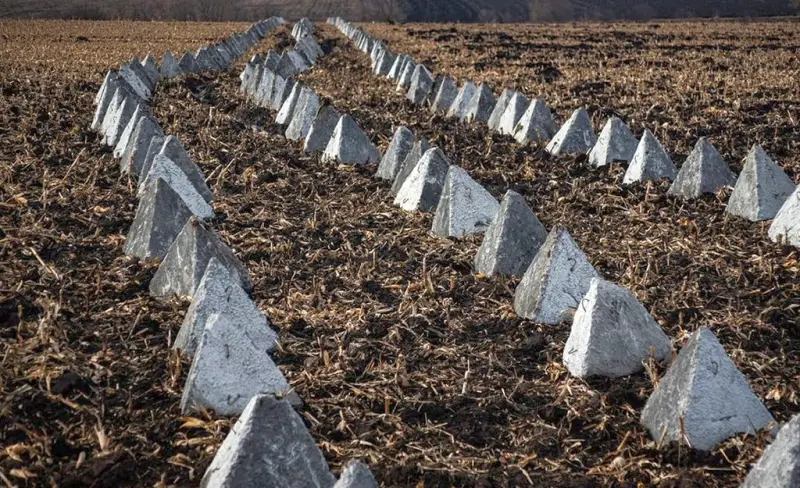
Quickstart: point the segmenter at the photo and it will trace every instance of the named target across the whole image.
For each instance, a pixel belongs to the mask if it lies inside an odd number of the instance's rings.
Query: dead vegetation
[[[195,76],[161,85],[153,109],[167,132],[178,135],[207,176],[216,199],[219,232],[245,262],[253,277],[255,302],[270,316],[282,339],[276,361],[304,400],[307,425],[335,470],[346,458],[364,458],[385,486],[736,486],[766,441],[740,435],[706,455],[670,445],[658,451],[637,420],[660,369],[621,380],[575,380],[559,363],[569,326],[540,326],[512,315],[513,280],[487,280],[470,272],[479,239],[447,240],[428,235],[432,216],[404,213],[392,206],[388,188],[371,177],[374,168],[327,167],[286,141],[266,111],[245,106],[235,69],[216,78]],[[5,484],[23,486],[195,486],[228,430],[230,422],[210,415],[181,419],[178,404],[188,364],[168,352],[187,304],[151,300],[145,287],[156,268],[124,257],[120,250],[135,210],[136,196],[91,131],[92,101],[106,68],[138,54],[184,48],[244,27],[207,24],[192,29],[192,38],[176,37],[179,24],[136,24],[131,37],[119,37],[115,23],[4,23],[9,39],[0,44],[0,208],[0,473]],[[798,411],[799,300],[797,250],[770,244],[764,226],[724,216],[725,194],[685,204],[666,198],[664,184],[621,189],[622,169],[590,170],[582,159],[551,159],[539,148],[520,148],[512,139],[428,116],[369,73],[368,59],[331,27],[319,28],[326,54],[304,81],[355,119],[384,147],[400,122],[432,140],[499,198],[508,187],[523,193],[545,225],[565,224],[602,275],[633,290],[679,347],[686,335],[703,324],[712,328],[771,412],[782,422]],[[562,118],[580,102],[589,106],[596,128],[613,110],[628,120],[637,134],[650,126],[680,164],[698,135],[708,135],[736,170],[750,144],[759,142],[795,177],[800,171],[794,128],[800,115],[800,89],[787,78],[797,58],[790,24],[687,24],[520,27],[369,26],[369,30],[439,71],[543,94]],[[562,74],[553,82],[536,81],[543,62]],[[286,44],[285,30],[262,46]]]

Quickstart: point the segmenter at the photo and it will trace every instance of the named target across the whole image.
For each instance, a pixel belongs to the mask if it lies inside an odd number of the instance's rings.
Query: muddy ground
[[[764,437],[737,436],[706,455],[673,445],[659,451],[637,420],[661,367],[623,380],[576,380],[559,362],[570,326],[542,326],[513,316],[514,280],[482,278],[470,268],[480,237],[453,240],[430,237],[431,215],[403,213],[393,206],[388,186],[371,178],[376,167],[354,168],[323,164],[284,139],[268,111],[248,106],[238,89],[238,68],[216,77],[201,75],[161,84],[153,109],[167,132],[178,136],[208,177],[219,219],[215,226],[252,272],[255,301],[270,317],[283,346],[274,358],[305,402],[302,416],[335,471],[347,458],[363,458],[386,486],[737,486],[766,443]],[[130,259],[120,252],[138,202],[109,153],[90,130],[92,100],[107,69],[135,55],[195,47],[247,26],[240,24],[2,22],[0,69],[0,344],[0,473],[5,484],[24,486],[195,486],[230,427],[230,420],[209,415],[181,419],[178,402],[189,363],[169,352],[188,303],[150,299],[146,289],[156,265]],[[370,75],[368,58],[332,27],[320,26],[318,36],[328,54],[302,79],[339,109],[351,114],[383,149],[399,123],[432,140],[499,198],[509,187],[523,194],[546,227],[564,224],[604,277],[632,289],[679,347],[700,326],[710,326],[779,422],[798,412],[799,299],[797,250],[770,243],[764,226],[724,215],[725,193],[686,203],[667,198],[664,183],[622,189],[622,167],[590,171],[583,158],[552,159],[535,146],[521,148],[509,138],[432,116],[398,96],[389,82]],[[611,112],[623,116],[638,135],[645,126],[653,129],[680,165],[699,135],[708,135],[735,170],[751,144],[760,143],[794,177],[800,173],[799,143],[800,89],[790,78],[796,73],[795,24],[685,23],[541,26],[365,26],[395,48],[430,63],[432,70],[544,95],[562,121],[578,105],[587,105],[597,129]],[[289,45],[285,27],[262,43],[260,50]]]

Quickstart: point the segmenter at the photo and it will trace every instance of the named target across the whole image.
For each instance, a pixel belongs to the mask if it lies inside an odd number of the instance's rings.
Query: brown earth
[[[197,76],[161,84],[153,109],[167,132],[177,135],[204,171],[216,198],[217,229],[251,270],[256,303],[270,316],[283,344],[275,359],[305,402],[304,420],[334,469],[350,457],[364,458],[385,486],[736,486],[765,444],[764,437],[737,436],[705,455],[675,445],[658,450],[637,420],[661,367],[623,380],[575,380],[559,362],[569,326],[542,326],[513,316],[514,281],[472,275],[471,262],[481,239],[449,240],[430,236],[431,215],[406,214],[393,207],[387,187],[370,177],[374,169],[325,166],[283,138],[266,110],[248,107],[238,92],[238,68],[217,77]],[[231,423],[212,414],[181,419],[178,403],[188,364],[168,351],[187,303],[153,301],[145,288],[156,267],[124,257],[120,250],[137,205],[130,185],[91,131],[92,102],[105,70],[134,55],[196,47],[246,25],[213,25],[43,22],[2,22],[0,69],[0,353],[0,480],[18,486],[195,486]],[[521,148],[510,139],[436,117],[404,101],[389,82],[371,76],[367,57],[330,26],[318,32],[328,54],[303,80],[341,109],[353,115],[383,148],[399,123],[432,140],[499,198],[509,187],[524,194],[545,225],[565,224],[602,275],[633,290],[679,347],[687,334],[703,325],[711,327],[779,422],[798,412],[799,296],[797,250],[770,244],[764,226],[724,215],[725,194],[686,203],[667,198],[662,184],[621,189],[622,169],[589,170],[583,158],[554,160],[535,147]],[[555,26],[366,26],[370,31],[441,72],[544,95],[562,121],[579,103],[587,105],[597,128],[611,112],[624,117],[638,135],[647,125],[681,163],[698,136],[707,134],[735,169],[751,144],[758,142],[795,178],[800,172],[796,126],[800,112],[800,88],[792,81],[798,62],[792,24],[669,23]],[[260,47],[288,45],[283,28]]]

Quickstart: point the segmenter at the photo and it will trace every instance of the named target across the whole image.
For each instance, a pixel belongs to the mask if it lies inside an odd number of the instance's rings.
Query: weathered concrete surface
[[[376,177],[384,180],[393,181],[401,169],[402,165],[406,158],[413,148],[415,140],[415,136],[409,129],[404,126],[399,126],[396,130],[392,139],[383,157],[376,173]]]
[[[773,219],[790,195],[795,191],[796,187],[792,180],[783,171],[766,153],[759,145],[754,145],[745,159],[743,170],[739,177],[726,209],[727,213],[745,218],[752,221],[757,221]]]
[[[649,129],[645,129],[644,133],[638,145],[633,157],[623,178],[623,184],[631,184],[637,182],[665,179],[673,181],[677,175],[677,169],[669,156],[661,144],[652,133]]]
[[[172,189],[167,181],[159,177],[150,185],[139,203],[135,217],[126,237],[123,252],[127,255],[137,257],[144,260],[155,258],[162,259],[189,219],[193,215],[179,194]]]
[[[468,124],[476,121],[484,122],[488,121],[495,106],[497,100],[491,88],[485,83],[481,83],[477,88],[475,93],[469,102],[467,108],[466,117],[465,119]]]
[[[766,448],[758,461],[746,477],[740,488],[795,488],[800,487],[800,415],[796,415],[780,429],[774,441]]]
[[[462,86],[455,99],[448,110],[446,116],[449,118],[456,118],[461,122],[465,121],[470,102],[477,90],[477,88],[471,81],[466,81]]]
[[[335,481],[320,450],[318,449],[300,417],[286,400],[278,400],[268,395],[258,395],[251,399],[221,446],[201,481],[200,488],[259,488],[272,487],[313,488],[331,488]]]
[[[563,363],[573,376],[584,378],[592,376],[619,377],[634,374],[644,369],[643,362],[652,355],[655,360],[659,362],[669,358],[671,353],[671,342],[658,324],[630,291],[615,284],[598,278],[594,278],[587,293],[578,306],[573,322],[570,335],[565,345],[563,355]]]
[[[319,109],[319,98],[313,90],[304,86],[297,103],[294,113],[285,133],[285,137],[290,140],[297,141],[305,138],[311,129],[315,117]]]
[[[415,141],[411,151],[407,155],[395,177],[392,185],[391,192],[393,196],[396,196],[408,177],[414,169],[421,158],[430,148],[428,140],[424,138],[420,138]]]
[[[551,140],[546,149],[551,155],[556,156],[564,154],[585,154],[593,148],[597,141],[589,116],[584,107],[576,110]]]
[[[137,192],[137,197],[143,198],[152,185],[160,178],[164,180],[180,197],[189,210],[195,215],[202,219],[210,219],[214,217],[214,213],[212,208],[198,192],[183,170],[172,160],[161,152],[155,156],[147,174],[140,182]]]
[[[436,210],[431,229],[432,234],[445,237],[462,237],[473,234],[482,233],[490,226],[498,212],[500,205],[494,197],[484,188],[470,177],[468,173],[458,166],[450,165],[443,189]]]
[[[712,332],[704,327],[693,333],[673,364],[659,382],[655,390],[648,400],[642,413],[641,420],[654,440],[687,442],[691,447],[703,451],[708,451],[727,438],[742,433],[753,433],[776,421],[751,390],[746,379],[738,370]]]
[[[281,125],[287,125],[290,123],[304,87],[301,83],[296,83],[292,88],[291,92],[282,105],[276,116],[275,122]]]
[[[421,211],[426,212],[434,210],[438,205],[450,165],[449,161],[438,147],[434,147],[426,152],[414,167],[397,193],[394,204],[407,211]]]
[[[776,216],[769,229],[769,237],[774,242],[779,242],[792,245],[796,247],[800,247],[800,186],[786,200]]]
[[[516,91],[506,88],[498,99],[487,123],[490,130],[494,131],[498,131],[503,114],[504,114],[509,102],[512,98],[515,92]]]
[[[497,215],[487,231],[475,258],[474,265],[476,271],[489,277],[500,275],[522,277],[528,268],[547,237],[547,231],[527,204],[522,196],[510,189],[505,195],[502,201]]]
[[[576,309],[581,300],[587,293],[592,279],[600,277],[564,227],[556,226],[550,233],[523,277],[515,292],[514,307],[517,315],[544,324],[558,324],[568,316],[570,311]]]
[[[425,66],[419,63],[416,67],[412,77],[409,89],[406,96],[408,100],[415,104],[422,104],[427,98],[433,86],[433,78],[431,74]]]
[[[516,126],[530,105],[530,101],[525,96],[518,92],[515,92],[507,103],[505,110],[500,120],[498,131],[502,134],[514,136]]]
[[[614,163],[619,162],[627,164],[632,158],[637,148],[638,142],[624,122],[616,116],[612,116],[606,123],[596,143],[589,154],[589,164],[597,168]]]
[[[130,173],[136,177],[140,177],[151,141],[156,137],[164,137],[163,131],[153,116],[149,116],[141,117],[120,159],[120,170],[122,174]]]
[[[170,51],[164,53],[160,66],[160,72],[163,78],[172,78],[180,76],[184,74],[180,67],[178,63],[175,59]]]
[[[193,162],[180,141],[174,136],[167,136],[159,153],[172,161],[184,172],[194,188],[203,198],[207,202],[212,202],[213,196],[205,181],[205,176],[197,165]]]
[[[517,123],[514,129],[514,137],[517,142],[524,145],[531,143],[541,144],[551,139],[558,130],[558,128],[546,103],[541,97],[533,100]]]
[[[325,150],[332,136],[341,115],[333,106],[325,104],[320,108],[315,117],[304,143],[304,151],[307,153],[317,153]]]
[[[345,114],[339,120],[336,126],[322,157],[323,161],[337,161],[346,164],[353,164],[357,165],[361,164],[378,163],[381,157],[379,150],[372,143],[366,134],[356,123],[350,116]]]
[[[431,106],[431,113],[446,114],[458,95],[458,89],[452,79],[448,77],[443,77],[438,85],[435,96]]]
[[[363,463],[359,461],[348,461],[345,465],[341,475],[339,479],[334,486],[334,488],[379,488],[378,484],[368,467]]]
[[[702,137],[696,144],[692,152],[684,163],[668,192],[669,195],[685,199],[698,198],[704,194],[714,193],[721,188],[728,186],[734,186],[736,182],[736,176],[729,168],[715,148],[710,144],[706,138]]]

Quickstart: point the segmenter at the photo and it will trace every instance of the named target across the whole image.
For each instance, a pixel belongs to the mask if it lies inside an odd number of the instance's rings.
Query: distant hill
[[[537,22],[560,21],[704,17],[752,17],[794,15],[800,13],[800,0],[0,0],[0,17],[45,18],[91,18],[214,20],[252,20],[272,15],[281,15],[290,20],[306,16],[319,19],[337,15],[352,21],[437,22]]]

